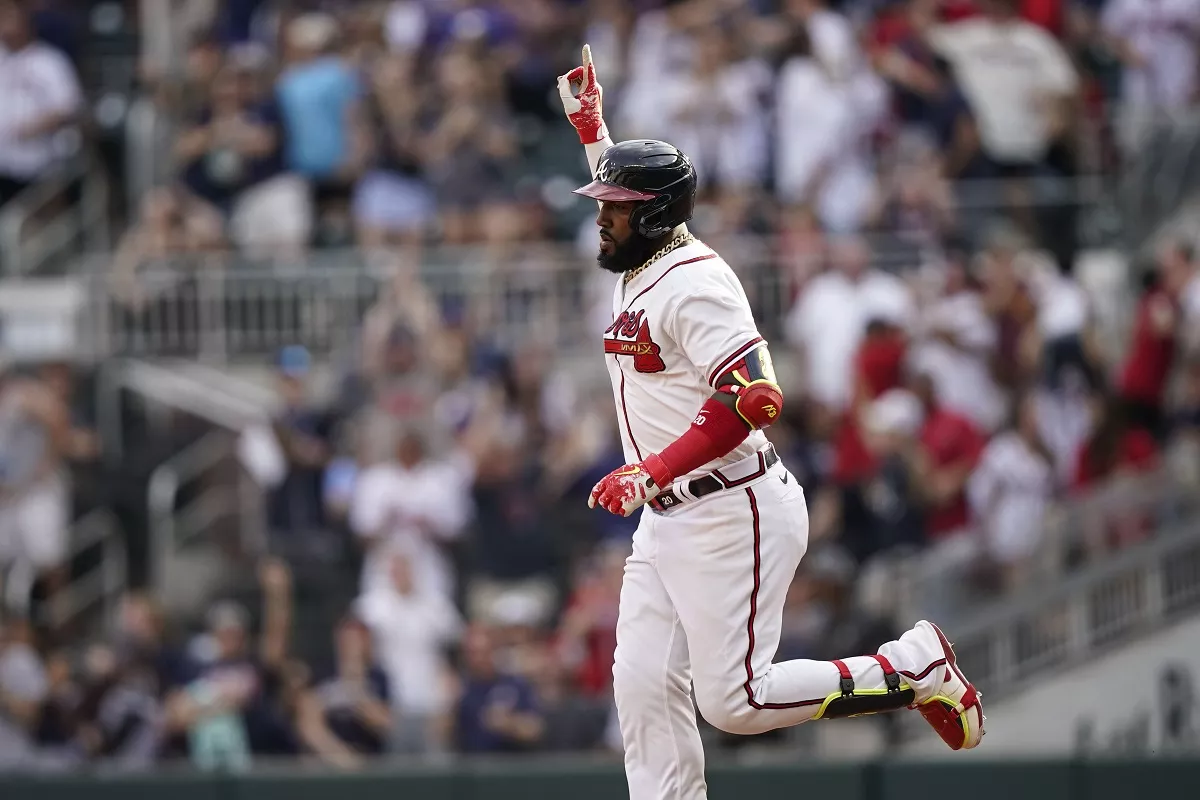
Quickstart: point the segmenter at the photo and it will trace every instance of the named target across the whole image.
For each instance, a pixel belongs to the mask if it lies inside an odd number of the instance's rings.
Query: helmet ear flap
[[[630,223],[638,234],[645,238],[656,239],[668,233],[674,226],[666,224],[665,217],[671,198],[663,196],[640,204],[632,213]]]

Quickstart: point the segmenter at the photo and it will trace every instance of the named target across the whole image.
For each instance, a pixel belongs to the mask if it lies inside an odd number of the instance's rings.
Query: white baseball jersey
[[[667,447],[688,430],[702,405],[712,394],[719,376],[765,341],[759,333],[741,283],[726,262],[708,246],[697,241],[670,252],[625,284],[622,275],[614,291],[612,323],[604,333],[605,357],[613,389],[626,461],[634,464]],[[762,431],[754,431],[733,451],[678,479],[695,477],[746,458],[768,443]]]

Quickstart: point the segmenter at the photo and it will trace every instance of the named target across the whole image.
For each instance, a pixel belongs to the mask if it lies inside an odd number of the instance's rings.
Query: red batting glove
[[[591,144],[599,142],[609,135],[602,117],[602,88],[598,82],[595,70],[591,60],[590,47],[585,44],[583,48],[583,65],[558,78],[558,88],[567,118],[576,129],[582,144]]]
[[[593,487],[589,500],[589,507],[594,508],[598,506],[614,514],[627,517],[651,500],[661,491],[660,486],[669,484],[669,476],[656,455],[652,455],[642,463],[627,465],[608,474]],[[655,480],[655,475],[665,478],[661,484]]]

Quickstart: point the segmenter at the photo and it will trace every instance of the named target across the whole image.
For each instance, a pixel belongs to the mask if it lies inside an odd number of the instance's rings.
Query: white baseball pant
[[[678,506],[662,515],[645,508],[633,540],[633,552],[626,564],[620,602],[614,670],[614,686],[631,800],[705,800],[704,757],[690,690],[694,685],[696,704],[707,722],[726,732],[749,735],[812,720],[827,697],[839,691],[839,669],[831,662],[797,660],[772,664],[779,643],[785,597],[808,542],[808,516],[803,491],[781,462],[753,481]],[[913,688],[917,702],[932,696],[941,684],[935,666],[944,663],[944,651],[924,638],[907,634],[878,650]],[[881,666],[872,656],[860,656],[843,659],[860,691],[885,688]],[[741,463],[722,471],[734,477]]]

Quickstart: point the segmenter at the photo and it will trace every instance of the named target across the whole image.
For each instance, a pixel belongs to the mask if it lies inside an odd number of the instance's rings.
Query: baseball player
[[[779,642],[785,595],[807,546],[808,518],[803,491],[762,432],[778,418],[784,402],[766,343],[758,331],[740,281],[720,256],[688,232],[698,182],[691,162],[680,150],[662,141],[611,142],[602,115],[602,92],[586,45],[582,64],[557,80],[565,111],[584,145],[594,181],[576,191],[598,202],[599,266],[616,274],[612,321],[602,336],[627,465],[607,475],[592,489],[589,504],[626,517],[644,507],[626,566],[620,600],[613,682],[631,800],[700,800],[706,797],[702,748],[693,703],[713,726],[734,734],[755,734],[816,719],[846,717],[907,708],[918,709],[952,749],[974,748],[981,740],[984,719],[978,693],[957,667],[950,643],[936,626],[924,620],[874,654],[827,661],[772,662]]]

